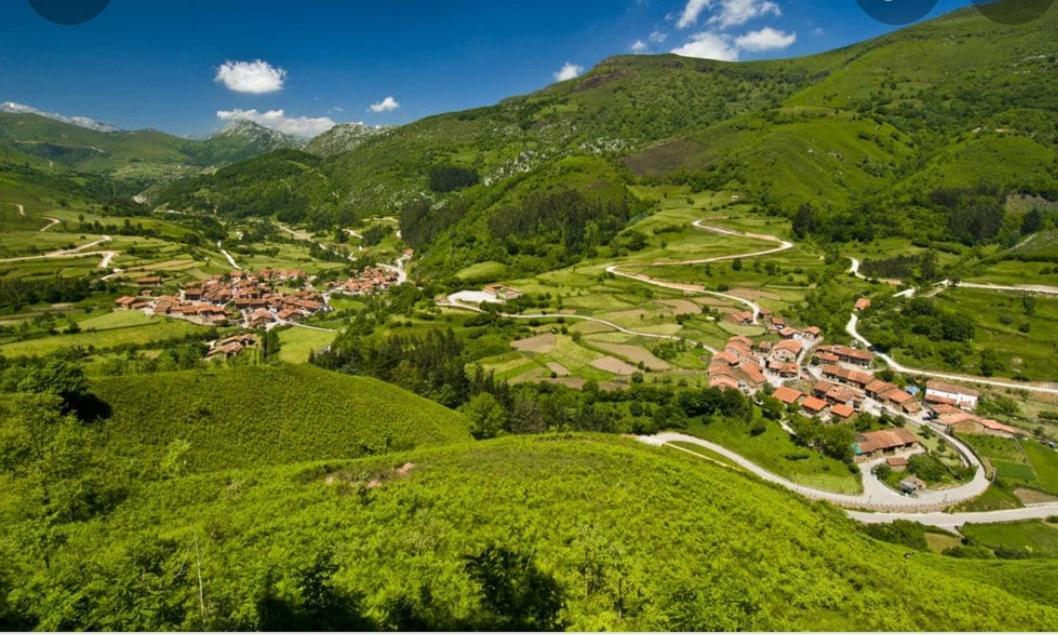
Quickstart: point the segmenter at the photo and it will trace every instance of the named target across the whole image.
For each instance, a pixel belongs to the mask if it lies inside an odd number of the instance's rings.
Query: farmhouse
[[[932,379],[927,382],[927,386],[925,398],[927,402],[948,404],[970,409],[976,409],[980,395],[977,391],[936,379]]]
[[[132,305],[137,302],[137,298],[130,296],[123,296],[116,299],[115,302],[121,309],[127,310],[131,309]]]
[[[825,353],[829,353],[836,357],[839,362],[866,367],[870,366],[874,359],[874,354],[869,352],[842,345],[830,345],[817,347],[817,354]]]
[[[855,410],[851,405],[845,404],[839,404],[832,407],[830,411],[833,418],[840,421],[846,421],[854,416]]]
[[[736,311],[727,316],[728,320],[734,324],[739,325],[747,325],[753,323],[753,313],[749,311]]]
[[[863,390],[870,384],[875,381],[874,375],[863,371],[852,370],[836,365],[827,365],[822,368],[822,375],[827,379],[851,386]]]
[[[772,360],[780,362],[795,362],[803,349],[804,345],[802,341],[795,339],[784,339],[774,344],[768,357]]]
[[[799,402],[804,396],[804,394],[797,390],[792,388],[783,386],[776,389],[772,395],[774,398],[787,405],[791,405]]]
[[[865,297],[861,297],[856,301],[854,306],[854,310],[858,312],[862,312],[868,310],[871,306],[871,300]]]
[[[808,413],[812,415],[818,415],[823,413],[826,409],[828,405],[826,401],[816,397],[808,397],[801,402],[802,408]]]
[[[906,430],[898,428],[862,433],[856,436],[853,448],[856,455],[856,461],[860,462],[912,449],[917,445],[918,441],[914,435]]]
[[[939,416],[937,421],[951,432],[966,434],[975,434],[993,436],[1005,438],[1013,438],[1019,433],[1017,429],[993,420],[976,416],[976,415],[960,411]]]
[[[488,295],[502,301],[508,301],[517,299],[523,296],[522,292],[510,286],[499,284],[494,284],[484,287],[483,292]]]

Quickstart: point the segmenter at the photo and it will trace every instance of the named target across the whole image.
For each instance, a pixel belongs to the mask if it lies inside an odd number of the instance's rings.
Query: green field
[[[855,494],[862,491],[862,482],[859,474],[852,474],[846,465],[837,460],[825,456],[814,450],[797,446],[788,434],[773,422],[768,422],[765,432],[756,436],[751,436],[743,424],[718,419],[707,425],[695,423],[686,432],[718,444],[743,456],[761,467],[800,484],[838,493]]]
[[[992,549],[1023,549],[1038,557],[1058,558],[1058,526],[1041,521],[1027,521],[1023,522],[985,525],[968,524],[961,529],[962,533],[977,543]]]
[[[963,435],[962,437],[983,457],[987,459],[995,469],[998,477],[1010,488],[1023,487],[1058,496],[1058,453],[1034,441],[1007,439],[983,435]]]
[[[189,460],[193,469],[220,469],[269,465],[314,459],[346,457],[412,448],[424,445],[464,441],[470,439],[462,415],[377,380],[336,374],[308,366],[278,365],[101,379],[92,383],[92,389],[112,412],[104,427],[111,446],[136,458],[156,456],[177,439],[190,442]]]
[[[332,342],[336,334],[333,332],[321,331],[313,329],[293,327],[283,330],[280,334],[280,351],[279,356],[282,361],[294,364],[306,363],[311,352],[323,349]]]
[[[876,541],[857,531],[842,514],[680,453],[603,437],[567,435],[505,439],[471,446],[431,449],[368,459],[207,474],[143,485],[109,515],[68,529],[65,542],[54,554],[49,575],[38,580],[41,597],[79,597],[78,603],[30,604],[42,628],[81,626],[96,629],[270,629],[302,623],[307,583],[323,578],[329,620],[339,628],[412,628],[416,625],[447,629],[566,628],[573,630],[1037,630],[1058,626],[1058,611],[987,582],[966,583],[960,573],[972,563],[949,561],[927,553],[906,560],[903,548]],[[498,549],[513,555],[516,578],[553,591],[533,598],[524,613],[490,609],[470,559]],[[194,545],[191,575],[169,575],[185,566]],[[198,574],[202,577],[205,614],[200,609]],[[165,598],[162,606],[140,601],[147,596]],[[113,611],[126,603],[136,603],[137,611]],[[29,554],[21,554],[9,567],[20,567]],[[155,568],[141,568],[148,553]]]
[[[65,348],[81,347],[102,350],[125,346],[144,346],[151,343],[205,332],[207,328],[182,320],[151,317],[145,322],[128,314],[117,317],[104,316],[99,318],[90,318],[88,322],[98,321],[98,330],[90,331],[82,324],[82,332],[73,334],[62,334],[0,344],[0,353],[7,356],[46,355]],[[129,325],[114,326],[122,321],[129,321]]]

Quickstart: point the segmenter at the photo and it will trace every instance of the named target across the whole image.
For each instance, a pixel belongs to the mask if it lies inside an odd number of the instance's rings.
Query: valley
[[[1057,8],[1032,21],[996,21],[969,6],[844,48],[798,57],[729,62],[670,54],[615,55],[544,88],[487,106],[386,126],[289,117],[281,110],[225,110],[225,128],[201,139],[118,127],[5,101],[0,108],[0,522],[0,627],[12,630],[483,630],[668,631],[1053,630],[1058,627],[1058,130]],[[240,92],[248,104],[268,91],[232,89],[218,70],[212,89]],[[395,94],[368,107],[372,117],[401,107]],[[1002,0],[998,15],[1018,16],[1029,0]],[[255,122],[311,127],[313,136],[288,134]]]

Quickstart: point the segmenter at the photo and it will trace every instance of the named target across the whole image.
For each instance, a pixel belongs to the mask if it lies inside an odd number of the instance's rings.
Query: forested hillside
[[[424,272],[446,276],[473,262],[500,261],[515,271],[540,271],[536,256],[554,266],[565,262],[492,231],[513,208],[528,217],[523,223],[546,234],[553,218],[579,217],[576,209],[604,189],[603,213],[594,213],[603,239],[634,215],[636,207],[625,187],[631,184],[685,183],[697,190],[734,189],[767,211],[795,218],[797,232],[827,241],[867,240],[888,235],[940,239],[953,235],[965,244],[1016,243],[1021,237],[1021,214],[1008,213],[1007,198],[1013,194],[1058,198],[1056,139],[1058,132],[1058,51],[1051,36],[1058,27],[1058,10],[1052,8],[1040,19],[1013,26],[994,22],[969,9],[846,49],[794,60],[730,63],[665,56],[618,56],[603,62],[583,76],[491,107],[431,117],[369,139],[315,166],[310,177],[282,184],[289,193],[275,197],[276,179],[269,170],[254,183],[254,166],[246,165],[247,181],[207,176],[160,191],[155,199],[186,208],[244,210],[304,219],[319,229],[348,219],[403,212],[404,228],[426,251]],[[535,220],[539,199],[526,196],[527,191],[571,189],[559,213]],[[471,178],[446,187],[436,176],[464,170]],[[1018,2],[1005,2],[996,11],[1018,12]]]

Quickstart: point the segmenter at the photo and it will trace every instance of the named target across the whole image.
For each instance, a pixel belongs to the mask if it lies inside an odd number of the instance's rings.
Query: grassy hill
[[[230,370],[181,372],[113,378],[93,382],[91,389],[112,411],[104,426],[108,446],[133,457],[156,457],[177,439],[191,444],[186,456],[192,470],[209,470],[270,465],[317,459],[351,457],[429,445],[465,441],[470,438],[462,415],[378,380],[330,373],[310,366],[283,365],[275,367],[242,367]]]
[[[89,174],[102,174],[113,178],[148,182],[196,172],[203,167],[245,160],[262,153],[299,144],[296,140],[249,122],[239,122],[218,134],[206,139],[186,139],[155,130],[121,131],[106,132],[87,128],[31,113],[14,113],[0,112],[0,149],[6,149],[25,160],[47,165],[49,171],[63,168]]]
[[[428,252],[421,273],[448,276],[477,262],[497,262],[523,272],[536,271],[522,244],[496,238],[487,223],[509,207],[531,207],[516,190],[564,185],[584,193],[596,180],[619,185],[660,182],[691,185],[695,190],[738,190],[767,211],[791,215],[806,203],[817,213],[814,231],[840,241],[894,235],[942,240],[950,234],[948,215],[977,215],[975,204],[961,199],[948,206],[930,204],[937,191],[986,188],[1058,198],[1058,173],[1054,169],[1058,128],[1058,78],[1053,34],[1058,25],[1058,8],[1051,7],[1042,18],[1014,26],[991,21],[972,8],[837,51],[792,60],[728,63],[673,56],[618,56],[606,60],[581,77],[484,108],[435,116],[371,137],[313,167],[311,177],[285,182],[282,198],[270,172],[262,175],[256,203],[245,195],[252,188],[219,175],[157,192],[157,200],[204,209],[232,197],[267,214],[280,206],[315,225],[403,210],[414,204],[429,210],[404,218],[405,234],[427,225],[432,235],[418,249]],[[568,157],[589,158],[609,165],[591,169],[595,178],[569,183],[553,166]],[[434,187],[431,176],[452,167],[473,171],[478,185],[448,191]],[[981,243],[997,239],[992,221],[959,238]],[[1003,13],[1040,0],[1006,0],[991,10]],[[617,213],[608,219],[621,224],[627,220]]]
[[[142,486],[106,516],[60,527],[65,540],[53,550],[49,569],[34,568],[32,551],[18,548],[26,528],[17,525],[3,538],[13,602],[42,629],[143,630],[216,629],[331,629],[812,630],[1046,630],[1058,628],[1058,613],[1047,594],[1031,594],[1017,584],[1003,587],[1022,563],[1005,563],[996,576],[965,576],[976,564],[918,552],[905,558],[907,549],[870,539],[836,509],[795,499],[784,491],[736,476],[724,468],[676,452],[600,436],[566,435],[501,440],[364,459],[198,475]]]

